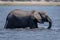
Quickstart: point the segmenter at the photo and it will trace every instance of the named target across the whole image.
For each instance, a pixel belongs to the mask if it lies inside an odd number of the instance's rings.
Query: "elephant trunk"
[[[48,30],[49,29],[50,29],[52,25],[52,22],[49,22]]]
[[[49,24],[48,28],[46,29],[50,29],[52,25],[52,20],[48,17],[47,16],[47,21]]]

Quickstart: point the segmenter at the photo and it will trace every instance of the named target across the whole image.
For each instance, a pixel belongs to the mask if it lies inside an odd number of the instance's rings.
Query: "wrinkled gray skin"
[[[10,29],[15,28],[23,28],[30,27],[31,29],[34,28],[38,28],[37,23],[42,23],[43,25],[44,22],[48,22],[49,24],[48,29],[50,29],[52,24],[50,17],[45,13],[47,12],[43,12],[33,11],[25,11],[17,9],[16,9],[12,11],[11,11],[8,15],[6,19],[6,22],[4,27],[7,28],[12,28]]]

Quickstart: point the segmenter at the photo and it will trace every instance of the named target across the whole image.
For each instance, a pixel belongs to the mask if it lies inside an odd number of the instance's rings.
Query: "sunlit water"
[[[60,6],[0,6],[0,40],[60,40]],[[47,23],[42,24],[38,24],[38,27],[40,28],[34,29],[4,29],[4,25],[6,20],[5,20],[7,16],[10,11],[14,10],[15,9],[28,10],[34,10],[43,11],[47,11],[48,13],[48,14],[52,20],[52,28],[50,30],[46,29],[48,25]]]

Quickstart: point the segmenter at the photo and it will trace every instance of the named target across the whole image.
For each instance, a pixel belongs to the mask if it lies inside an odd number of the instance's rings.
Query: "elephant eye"
[[[39,12],[38,13],[41,17],[41,13]]]
[[[40,15],[41,15],[39,11],[38,13]]]

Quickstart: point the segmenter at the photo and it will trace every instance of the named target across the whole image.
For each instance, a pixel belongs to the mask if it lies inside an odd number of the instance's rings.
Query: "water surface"
[[[0,6],[0,40],[60,40],[60,6]],[[5,20],[7,16],[10,11],[14,10],[15,9],[19,9],[29,11],[27,10],[32,10],[43,11],[47,11],[49,16],[52,20],[53,23],[51,24],[53,24],[51,29],[50,30],[46,29],[42,29],[39,27],[43,27],[43,26],[47,27],[49,25],[47,23],[42,25],[43,24],[39,25],[41,24],[38,24],[39,28],[38,29],[32,29],[34,30],[28,29],[4,29],[4,25],[6,20]]]

